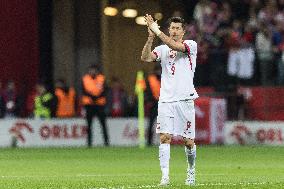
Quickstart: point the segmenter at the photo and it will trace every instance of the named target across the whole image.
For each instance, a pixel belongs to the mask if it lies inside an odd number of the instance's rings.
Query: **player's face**
[[[169,33],[171,38],[176,41],[182,40],[183,36],[185,33],[185,32],[182,26],[182,23],[175,23],[173,21],[170,25],[169,29]]]

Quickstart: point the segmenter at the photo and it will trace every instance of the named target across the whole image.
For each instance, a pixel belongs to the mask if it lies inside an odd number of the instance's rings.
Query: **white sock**
[[[162,173],[162,177],[165,178],[169,178],[169,168],[170,152],[170,144],[160,144],[159,149],[159,155],[160,165]]]
[[[191,148],[185,147],[185,151],[187,159],[188,164],[188,168],[192,170],[195,169],[195,165],[196,153],[196,145],[195,145]]]

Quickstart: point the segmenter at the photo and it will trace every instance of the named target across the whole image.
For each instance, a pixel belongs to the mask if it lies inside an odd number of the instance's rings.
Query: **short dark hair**
[[[101,73],[101,71],[102,71],[100,66],[96,64],[93,64],[88,67],[89,72],[91,70],[95,70],[99,73]]]
[[[172,22],[175,23],[181,23],[182,24],[182,28],[185,29],[185,20],[183,18],[179,17],[172,17],[168,19],[168,27],[170,27],[170,25]]]
[[[62,78],[58,78],[58,80],[57,78],[55,82],[57,83],[61,83],[62,85],[66,85],[66,80]]]
[[[98,65],[96,64],[92,64],[87,68],[90,69],[94,69],[99,70],[100,69]]]

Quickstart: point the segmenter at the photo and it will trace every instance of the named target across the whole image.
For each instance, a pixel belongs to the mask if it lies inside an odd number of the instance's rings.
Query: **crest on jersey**
[[[169,52],[169,57],[173,59],[174,58],[177,56],[177,51],[171,50]]]

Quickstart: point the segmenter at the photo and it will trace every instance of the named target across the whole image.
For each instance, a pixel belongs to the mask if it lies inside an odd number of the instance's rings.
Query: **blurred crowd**
[[[80,117],[85,116],[84,108],[83,108],[81,92],[77,93],[73,87],[68,86],[64,79],[56,79],[54,90],[50,89],[43,83],[37,83],[33,90],[32,89],[28,95],[24,95],[19,92],[14,82],[10,80],[4,87],[0,81],[0,118],[30,117],[31,118],[51,118],[56,117],[61,118]],[[136,116],[137,112],[135,99],[127,94],[122,84],[119,79],[114,77],[106,87],[106,103],[104,107],[107,116],[112,117],[127,117]]]
[[[187,32],[185,38],[197,41],[198,47],[197,65],[194,82],[197,87],[207,86],[214,87],[215,91],[224,92],[228,92],[240,85],[251,86],[273,86],[284,85],[284,0],[200,0],[194,8],[193,15],[191,20],[186,27]],[[68,85],[64,79],[59,79],[55,81],[54,90],[49,89],[42,83],[38,83],[28,95],[24,96],[19,93],[13,81],[8,81],[3,87],[0,81],[0,118],[23,117],[43,117],[47,118],[54,117],[76,117],[85,115],[84,109],[81,103],[81,91],[77,91]],[[127,117],[136,116],[137,112],[137,107],[136,98],[128,94],[124,88],[119,78],[113,77],[107,85],[105,89],[106,101],[105,107],[106,116],[113,117]],[[155,89],[149,87],[149,81],[147,87],[152,89],[146,91],[146,101],[145,105],[146,109],[146,116],[151,114],[157,100],[155,98]],[[172,16],[185,16],[179,11],[175,11]],[[156,78],[159,78],[160,71],[155,68],[152,74],[159,73]]]
[[[196,40],[198,45],[197,68],[195,76],[195,86],[214,86],[216,90],[223,91],[228,89],[227,85],[261,85],[263,86],[284,85],[284,58],[283,54],[284,48],[284,0],[242,0],[238,1],[230,0],[228,1],[200,0],[194,8],[193,17],[192,21],[187,26],[187,33],[186,38]],[[181,12],[176,11],[173,16],[183,16]]]

